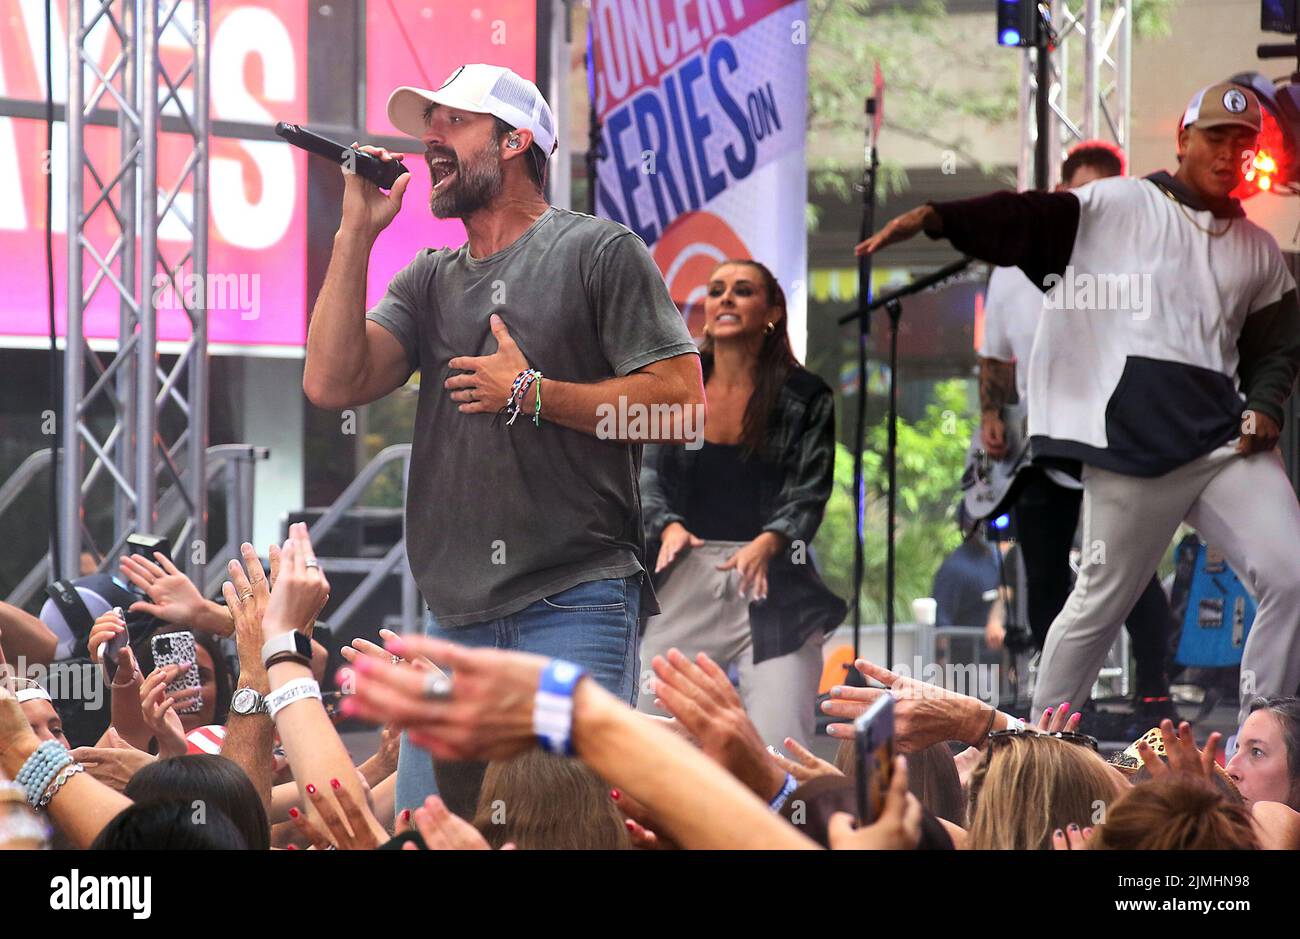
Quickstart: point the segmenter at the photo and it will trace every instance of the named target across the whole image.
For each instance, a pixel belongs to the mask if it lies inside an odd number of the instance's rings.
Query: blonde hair
[[[1083,827],[1100,822],[1106,806],[1119,794],[1119,784],[1100,756],[1085,746],[1044,735],[1029,734],[992,741],[983,759],[971,775],[968,809],[969,823],[968,849],[1001,850],[1050,849],[1053,832],[1074,823]]]

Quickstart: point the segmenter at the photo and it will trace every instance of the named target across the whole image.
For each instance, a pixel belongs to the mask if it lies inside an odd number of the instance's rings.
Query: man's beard
[[[463,218],[488,206],[501,193],[503,186],[503,176],[496,142],[491,140],[486,147],[475,154],[467,161],[457,161],[455,177],[446,189],[432,191],[430,198],[430,208],[434,216],[441,218]]]

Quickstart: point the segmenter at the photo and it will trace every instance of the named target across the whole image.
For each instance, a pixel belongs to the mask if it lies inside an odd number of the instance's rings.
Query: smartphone
[[[130,638],[128,629],[124,629],[105,643],[101,649],[100,655],[110,681],[115,683],[118,668],[117,657],[121,650],[129,644]],[[115,607],[113,611],[125,622],[124,613],[121,607]]]
[[[884,694],[864,713],[854,721],[857,801],[859,826],[871,824],[881,816],[892,775],[895,751],[894,738],[894,697],[890,694]]]
[[[156,667],[174,665],[187,661],[192,663],[190,668],[167,686],[168,695],[192,688],[201,688],[196,657],[196,641],[193,632],[184,631],[152,636],[151,647]],[[188,706],[177,709],[178,713],[190,714],[199,712],[203,706],[201,693]]]

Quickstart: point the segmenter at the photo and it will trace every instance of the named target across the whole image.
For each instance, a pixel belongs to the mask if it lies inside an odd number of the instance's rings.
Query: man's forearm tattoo
[[[979,392],[981,411],[1000,411],[1005,405],[1016,402],[1018,398],[1015,386],[1015,363],[980,357],[979,363]]]

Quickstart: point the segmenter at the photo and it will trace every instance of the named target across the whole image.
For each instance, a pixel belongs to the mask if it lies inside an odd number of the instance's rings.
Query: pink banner
[[[182,301],[202,294],[207,300],[211,344],[300,346],[305,338],[305,250],[306,214],[305,156],[278,142],[212,138],[209,166],[209,262],[206,282],[189,275],[173,285],[147,278],[146,295],[157,308],[160,340],[187,340],[191,328]],[[66,321],[67,127],[56,124],[52,161],[44,156],[44,125],[41,121],[0,118],[0,162],[19,169],[0,185],[0,248],[7,260],[5,290],[0,295],[0,337],[39,337],[47,335],[44,241],[45,173],[53,180],[53,229],[57,325],[61,335]],[[300,121],[306,112],[306,5],[297,0],[215,1],[211,29],[211,117],[266,124],[282,119]],[[7,27],[0,35],[0,96],[42,99],[43,25],[40,5],[0,0],[0,19]],[[106,204],[100,204],[85,225],[84,290],[99,280],[86,306],[85,334],[91,338],[116,338],[119,324],[119,294],[92,259],[97,254],[114,277],[124,277],[112,247],[118,231]],[[184,221],[193,217],[192,181],[185,181],[160,229],[160,253],[173,265],[190,249],[190,236]],[[117,128],[93,126],[86,131],[85,150],[101,181],[111,179],[120,167]],[[186,137],[165,135],[158,153],[158,188],[171,192],[192,149]],[[188,3],[181,5],[159,45],[171,76],[179,76],[188,60],[183,31],[190,28]],[[86,40],[102,72],[107,71],[118,50],[104,22]],[[60,41],[54,70],[57,100],[66,100],[65,43]],[[55,3],[55,29],[66,36],[65,4]],[[99,187],[89,170],[84,177],[87,209]],[[94,94],[98,80],[87,71],[87,96]],[[179,91],[189,106],[193,83],[185,83]],[[111,110],[116,102],[105,93],[98,104]]]

